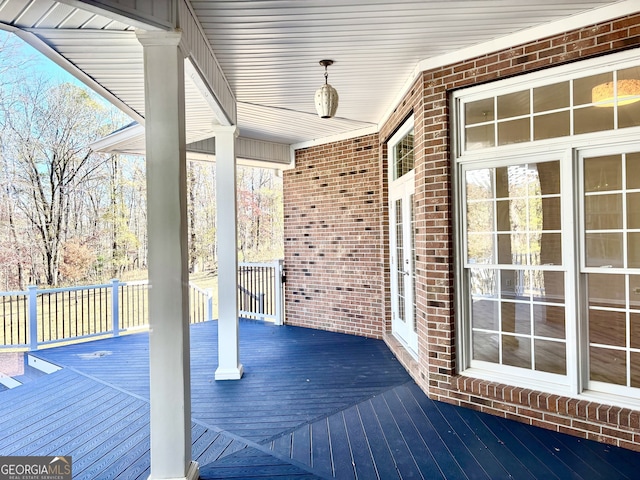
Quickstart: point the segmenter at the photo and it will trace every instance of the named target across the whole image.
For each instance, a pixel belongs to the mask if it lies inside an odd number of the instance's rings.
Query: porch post
[[[236,126],[221,126],[216,128],[215,136],[216,166],[217,239],[218,247],[218,367],[215,373],[215,380],[236,380],[242,378],[243,370],[239,355],[237,280],[237,215],[236,192],[236,166],[235,141],[238,133]]]
[[[191,412],[188,289],[186,161],[184,94],[184,57],[180,48],[181,33],[177,32],[136,32],[143,47],[145,88],[145,120],[147,188],[149,301],[151,465],[150,479],[195,480],[199,475],[198,464],[191,460]]]

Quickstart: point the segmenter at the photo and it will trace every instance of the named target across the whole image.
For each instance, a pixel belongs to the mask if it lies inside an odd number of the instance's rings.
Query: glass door
[[[395,336],[414,353],[418,352],[415,300],[415,227],[414,204],[414,175],[412,171],[393,184],[390,190],[389,201],[390,199],[391,277],[392,307],[392,330]]]
[[[418,346],[415,300],[415,227],[414,202],[415,183],[414,162],[414,142],[413,119],[409,119],[390,140],[388,145],[389,157],[389,188],[390,248],[392,332],[413,354],[418,355]]]

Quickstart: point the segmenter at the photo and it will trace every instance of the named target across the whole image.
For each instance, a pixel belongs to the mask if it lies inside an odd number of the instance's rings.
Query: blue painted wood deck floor
[[[241,381],[216,382],[217,324],[213,322],[191,326],[192,341],[193,453],[201,468],[201,478],[282,479],[328,478],[367,479],[433,478],[468,479],[612,479],[639,478],[640,454],[528,426],[427,399],[381,341],[294,327],[280,327],[253,321],[240,322],[241,356],[246,371]],[[0,455],[73,455],[74,479],[146,479],[149,472],[148,334],[139,334],[40,351],[36,355],[66,368],[0,394]]]

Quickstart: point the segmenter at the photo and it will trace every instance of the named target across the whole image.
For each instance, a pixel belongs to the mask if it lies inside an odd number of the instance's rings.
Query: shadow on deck
[[[289,326],[281,327],[254,321],[240,321],[240,352],[246,375],[239,381],[217,382],[212,378],[217,364],[217,323],[211,322],[191,326],[192,370],[193,455],[201,467],[201,478],[296,478],[394,479],[399,478],[499,479],[566,478],[603,479],[636,478],[640,467],[640,454],[429,400],[413,382],[382,341]],[[12,390],[0,392],[0,455],[72,455],[75,479],[145,479],[149,474],[148,334],[138,334],[35,352],[39,357],[62,366],[62,370]]]

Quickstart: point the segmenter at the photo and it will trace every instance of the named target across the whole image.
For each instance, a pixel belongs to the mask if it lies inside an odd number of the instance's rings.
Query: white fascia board
[[[79,80],[126,114],[139,123],[144,124],[144,118],[136,111],[130,107],[116,96],[60,54],[34,33],[14,27],[11,31],[22,40],[37,50],[42,54]]]
[[[239,166],[245,166],[257,168],[271,169],[277,171],[289,170],[294,167],[290,165],[277,162],[265,161],[244,158],[241,156],[237,156],[236,161]],[[215,154],[200,152],[194,152],[187,150],[187,159],[189,160],[213,163],[217,162]]]
[[[144,138],[145,130],[143,124],[138,123],[122,129],[98,140],[89,145],[93,151],[110,152],[118,149],[119,146],[130,142],[133,140],[139,140]]]
[[[389,119],[399,104],[409,91],[422,72],[462,62],[469,59],[489,54],[534,41],[598,23],[604,22],[640,12],[640,0],[625,0],[617,3],[598,8],[559,20],[527,29],[486,42],[439,56],[422,60],[416,66],[413,72],[407,80],[396,99],[380,121],[378,125],[384,125]]]
[[[157,30],[164,30],[173,29],[175,22],[175,18],[168,21],[148,16],[142,14],[134,8],[134,9],[118,4],[118,2],[102,1],[96,4],[96,1],[74,0],[55,0],[58,2],[83,10],[100,15],[136,28],[143,29],[148,31]],[[161,0],[164,1],[172,1],[170,0]]]
[[[145,131],[143,126],[139,124],[135,124],[111,134],[90,144],[90,148],[95,151],[106,152],[112,152],[117,151],[134,155],[145,155],[144,150],[140,151],[126,151],[126,144],[144,144]],[[243,155],[242,148],[237,148],[237,160],[239,165],[261,168],[268,168],[276,170],[285,170],[293,168],[293,164],[283,157],[281,159],[267,158],[263,159],[256,155],[249,156],[246,152]],[[189,150],[189,145],[187,145],[187,159],[194,160],[212,162],[216,161],[215,150],[207,151],[207,149]],[[261,141],[239,137],[239,146],[243,144],[243,140],[246,142],[261,142]]]
[[[216,118],[216,122],[211,122],[213,123],[225,126],[230,126],[231,123],[225,111],[209,88],[207,84],[203,79],[199,70],[193,63],[191,58],[187,57],[184,62],[185,66],[185,77],[193,83],[202,96],[204,100],[212,111]]]

